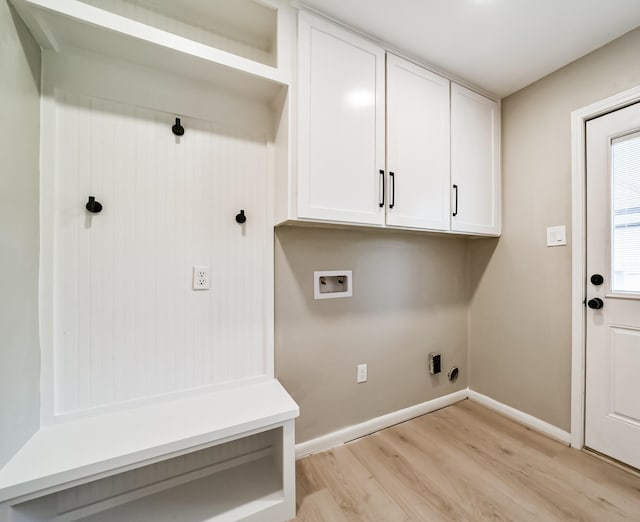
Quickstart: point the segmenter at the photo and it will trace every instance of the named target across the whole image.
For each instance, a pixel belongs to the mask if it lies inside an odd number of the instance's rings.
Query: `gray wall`
[[[40,49],[17,15],[4,0],[0,0],[0,98],[2,105],[0,112],[0,127],[2,134],[0,141],[0,297],[0,422],[0,466],[4,464],[37,429],[39,421],[39,398],[40,356],[38,330],[38,195]]]
[[[467,359],[468,261],[466,240],[461,238],[442,238],[398,232],[367,230],[326,230],[311,228],[280,227],[276,231],[275,259],[276,375],[301,407],[301,415],[296,424],[296,440],[300,442],[465,388],[467,384]],[[354,294],[352,298],[313,300],[313,271],[334,269],[353,269]],[[432,351],[442,351],[444,371],[440,376],[429,376],[426,365],[427,354]],[[356,385],[356,366],[360,363],[368,363],[369,381]],[[461,375],[454,385],[447,380],[446,371],[453,363],[460,367]]]
[[[571,315],[571,243],[566,247],[546,248],[546,226],[566,224],[570,236],[571,200],[571,143],[570,112],[640,84],[640,28],[502,100],[503,234],[498,243],[470,241],[471,295],[469,336],[470,342],[471,388],[568,431],[570,427]]]

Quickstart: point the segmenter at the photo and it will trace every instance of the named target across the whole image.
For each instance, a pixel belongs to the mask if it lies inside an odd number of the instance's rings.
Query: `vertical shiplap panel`
[[[238,251],[237,255],[242,261],[242,270],[243,276],[241,280],[242,289],[234,310],[241,312],[238,321],[244,334],[243,340],[245,353],[253,355],[247,359],[243,358],[238,360],[238,368],[248,364],[253,370],[262,365],[261,354],[256,351],[256,339],[262,339],[264,332],[259,326],[264,324],[263,308],[259,308],[246,301],[242,301],[242,296],[259,291],[261,300],[265,302],[263,268],[267,262],[265,255],[266,249],[256,243],[262,235],[262,225],[266,220],[266,205],[252,205],[258,194],[248,192],[245,187],[252,186],[255,175],[266,163],[266,149],[262,149],[259,156],[251,152],[256,145],[248,141],[238,140],[239,154],[235,156],[238,163],[237,169],[242,177],[241,182],[234,184],[238,204],[245,205],[244,200],[253,207],[251,211],[252,217],[248,221],[242,234],[236,229],[233,244],[237,245]],[[266,195],[267,189],[265,181],[266,173],[258,177],[263,181],[258,188]]]
[[[91,126],[91,101],[87,99],[74,99],[67,102],[70,106],[79,108],[79,124],[76,130],[78,138],[78,155],[75,170],[77,171],[78,197],[75,202],[77,213],[70,207],[63,207],[64,212],[70,212],[76,218],[68,223],[69,228],[75,226],[77,233],[77,244],[75,250],[59,251],[56,261],[68,268],[67,259],[76,259],[78,272],[67,271],[69,280],[77,277],[77,286],[73,301],[64,302],[60,305],[57,313],[73,314],[77,316],[78,337],[77,368],[78,387],[75,405],[76,410],[90,408],[92,384],[91,375],[88,370],[91,364],[91,307],[89,302],[81,300],[88,298],[88,288],[90,277],[90,237],[87,232],[93,218],[87,214],[82,205],[88,195],[94,195],[91,191],[91,142],[93,138]],[[66,385],[66,379],[69,372],[65,367],[65,374],[56,374],[56,384]],[[59,403],[61,409],[73,409],[73,406],[67,408],[65,403]],[[55,346],[56,356],[59,352],[57,346],[67,346],[63,344]],[[65,175],[64,171],[56,174]],[[74,220],[78,220],[77,226]]]
[[[197,209],[203,209],[207,207],[205,181],[209,174],[207,170],[207,159],[210,154],[198,154],[199,150],[206,150],[206,133],[200,124],[195,135],[195,145],[192,150],[193,170],[193,191],[190,199],[194,202],[191,206],[191,218],[197,220],[192,229],[195,233],[191,239],[196,249],[194,255],[196,259],[202,258],[207,266],[211,265],[209,241],[206,234],[208,217],[208,212],[204,215],[204,219],[197,218],[200,213]],[[199,385],[204,384],[203,376],[202,355],[206,345],[204,341],[209,334],[209,326],[206,321],[206,315],[210,305],[210,299],[202,299],[200,303],[192,301],[188,304],[189,316],[188,336],[191,340],[190,362],[191,372],[191,381]]]
[[[107,103],[100,100],[93,100],[91,106],[92,141],[90,145],[91,159],[89,176],[91,190],[104,206],[103,212],[91,216],[89,226],[85,232],[89,237],[90,278],[86,296],[80,300],[89,304],[91,312],[90,366],[91,390],[90,400],[92,404],[107,404],[113,402],[113,373],[111,336],[113,324],[111,305],[113,297],[113,276],[110,265],[112,258],[113,246],[112,220],[115,211],[113,207],[114,195],[111,190],[110,173],[116,145],[113,138],[113,126],[116,120]]]
[[[174,157],[174,174],[168,174],[174,188],[175,204],[172,213],[176,221],[174,244],[178,245],[180,255],[176,260],[175,269],[172,273],[173,280],[175,312],[173,320],[174,324],[172,346],[181,347],[177,350],[171,350],[173,370],[169,373],[171,385],[177,389],[181,389],[185,380],[185,374],[187,370],[185,353],[189,352],[185,337],[187,313],[186,307],[187,303],[186,297],[187,289],[183,283],[191,273],[189,266],[189,261],[193,256],[193,247],[189,248],[191,242],[189,238],[190,234],[188,212],[192,202],[187,200],[186,196],[190,185],[190,166],[187,161],[189,151],[194,139],[194,133],[189,132],[189,134],[180,138],[181,146],[175,147],[176,153]],[[197,299],[200,294],[196,292],[193,297]],[[186,119],[183,123],[189,127],[189,123]]]
[[[220,232],[218,208],[212,208],[208,217],[209,229],[209,237],[211,238],[212,252],[211,264],[212,270],[212,284],[220,293],[222,289],[218,275],[224,269],[217,255],[223,245]],[[214,159],[219,157],[223,140],[219,139],[212,142],[209,157],[209,180],[210,193],[220,193],[222,176],[220,172],[220,164]],[[208,322],[212,325],[211,332],[211,337],[215,345],[222,346],[223,340],[222,332],[218,325],[223,323],[223,310],[225,305],[222,299],[211,301],[212,307]],[[215,382],[222,382],[223,374],[221,367],[221,351],[209,351],[209,360],[211,379]]]
[[[121,152],[115,156],[115,164],[112,174],[114,181],[114,187],[115,229],[118,240],[114,248],[115,263],[114,270],[114,290],[117,294],[113,328],[114,332],[114,357],[116,370],[113,383],[115,396],[114,401],[122,401],[127,395],[128,373],[130,374],[129,354],[132,347],[127,335],[127,327],[131,322],[127,308],[118,304],[127,302],[130,297],[128,290],[131,280],[130,275],[133,271],[128,269],[126,260],[130,258],[132,243],[128,225],[131,219],[129,211],[133,202],[129,184],[134,142],[129,141],[124,143]],[[124,135],[131,136],[133,132],[135,119],[123,109],[122,114],[122,125]]]
[[[65,95],[58,93],[57,100],[58,104],[57,133],[58,139],[57,148],[66,147],[68,154],[58,157],[57,170],[66,173],[65,177],[56,180],[57,199],[61,200],[64,207],[73,212],[75,205],[80,206],[82,199],[78,200],[78,172],[77,163],[79,146],[77,130],[79,125],[77,108],[68,104]],[[58,375],[65,369],[68,376],[64,386],[56,386],[56,398],[62,402],[75,404],[78,388],[78,314],[67,314],[59,318],[55,342],[59,344],[64,343],[68,348],[55,362],[54,374]],[[56,276],[60,284],[55,288],[62,302],[75,303],[78,292],[78,277],[68,277],[69,273],[78,274],[78,258],[72,257],[68,259],[69,270],[65,270],[59,262],[55,264]],[[67,226],[68,222],[73,220],[72,215],[60,215],[56,221],[56,227],[60,232],[59,246],[62,251],[75,251],[78,243],[78,227]]]
[[[206,349],[207,341],[217,345],[215,334],[215,330],[214,326],[215,322],[211,319],[216,312],[216,305],[217,301],[209,299],[206,308],[201,308],[201,314],[198,319],[207,327],[200,340],[201,365],[202,371],[202,383],[214,382],[211,350]],[[214,176],[213,167],[213,156],[216,154],[213,142],[210,148],[210,152],[205,157],[203,167],[205,174],[202,178],[203,181],[200,200],[200,205],[207,206],[206,194],[213,194],[213,180]],[[203,233],[211,247],[212,252],[215,248],[214,234],[215,228],[210,211],[204,224]],[[216,266],[210,259],[212,269]]]
[[[149,342],[143,344],[146,348],[141,358],[146,364],[145,369],[137,373],[141,388],[151,394],[160,393],[161,385],[165,376],[160,371],[161,350],[160,345],[161,333],[158,326],[163,321],[170,319],[162,317],[160,303],[164,301],[162,291],[164,286],[161,282],[167,279],[163,263],[159,263],[159,259],[167,258],[169,254],[161,249],[164,232],[170,228],[169,216],[164,210],[166,206],[166,192],[169,187],[156,179],[164,165],[168,165],[167,156],[170,146],[164,115],[154,114],[152,122],[152,129],[137,136],[136,147],[134,154],[144,150],[155,150],[154,154],[147,158],[149,180],[145,183],[149,186],[149,198],[153,203],[153,207],[147,206],[144,212],[151,217],[156,226],[153,237],[151,241],[154,246],[153,254],[148,253],[145,263],[152,267],[151,272],[156,281],[152,293],[152,303],[146,307],[146,313],[150,324],[157,325],[154,329],[148,333]],[[143,179],[143,172],[139,169],[131,173],[132,178],[139,180]],[[150,117],[142,113],[137,116],[137,122]],[[137,242],[132,245],[132,252],[139,246],[141,242]],[[139,259],[143,253],[136,253]],[[148,140],[144,145],[140,140]],[[136,380],[134,374],[132,378]]]
[[[218,269],[216,273],[216,287],[220,289],[221,303],[219,324],[229,324],[233,321],[230,316],[231,308],[229,301],[230,287],[228,278],[223,276],[230,270],[230,257],[221,255],[225,246],[230,244],[229,229],[225,226],[218,226],[216,232],[218,239],[218,246],[214,253],[215,259],[214,263]],[[223,224],[227,206],[230,176],[228,174],[231,168],[229,155],[220,154],[216,167],[216,179],[218,183],[217,192],[226,196],[218,207],[214,218],[216,223]],[[220,373],[220,380],[225,381],[232,370],[232,352],[228,349],[229,339],[228,330],[218,327],[220,331],[220,346],[225,348],[219,352],[219,358],[216,364]],[[220,151],[231,149],[230,138],[223,136],[220,140]]]
[[[194,338],[191,328],[194,301],[188,298],[187,284],[191,275],[191,268],[198,256],[199,247],[196,229],[198,224],[194,217],[197,212],[198,214],[195,181],[202,174],[195,171],[196,167],[194,157],[197,150],[198,128],[192,123],[188,121],[184,123],[189,125],[190,131],[181,150],[183,152],[181,176],[183,181],[180,185],[182,192],[179,199],[181,208],[178,212],[184,217],[182,239],[184,245],[180,272],[186,276],[181,279],[181,295],[182,299],[181,310],[181,338],[185,340],[180,359],[183,370],[179,373],[180,378],[179,387],[184,387],[190,380],[192,372],[192,362]],[[195,292],[194,298],[201,297],[203,292]],[[199,307],[205,303],[198,303]]]
[[[157,320],[157,326],[154,338],[154,354],[155,364],[154,371],[150,376],[150,389],[159,394],[163,383],[167,382],[168,354],[166,348],[168,344],[161,341],[169,339],[173,315],[171,307],[170,285],[161,283],[156,286],[154,308],[154,314]],[[155,214],[161,232],[157,239],[157,254],[154,260],[156,276],[159,282],[168,282],[172,273],[175,271],[175,267],[171,266],[172,261],[170,244],[175,240],[172,234],[170,205],[173,201],[173,192],[167,183],[156,183],[154,187],[158,209]],[[154,165],[158,173],[163,166],[170,166],[170,154],[174,149],[172,136],[163,129],[163,123],[167,120],[161,115],[156,115],[156,145],[159,162]],[[160,306],[159,303],[165,303],[170,302],[168,306]],[[159,264],[158,259],[162,259],[166,261]]]
[[[158,278],[157,261],[158,232],[154,225],[157,221],[158,211],[154,198],[157,184],[154,179],[158,174],[155,170],[151,151],[155,148],[152,131],[158,124],[152,116],[141,112],[133,115],[135,120],[134,133],[130,138],[135,145],[135,149],[132,153],[134,163],[130,172],[131,182],[135,183],[130,195],[131,216],[129,225],[133,230],[133,243],[131,247],[131,264],[134,268],[132,275],[133,298],[135,305],[132,311],[132,325],[135,339],[129,359],[130,369],[127,389],[130,396],[135,397],[147,390],[151,393],[153,389],[149,385],[149,369],[154,367],[153,359],[149,358],[150,347],[155,347],[158,342],[156,331],[158,288],[162,286],[162,280]]]
[[[267,189],[266,142],[206,122],[183,117],[186,134],[178,140],[170,130],[176,116],[106,101],[69,95],[58,101],[60,117],[58,184],[56,223],[60,223],[56,235],[57,296],[54,305],[57,332],[55,347],[56,414],[63,414],[264,375],[265,325],[264,271],[273,263],[263,257],[272,235],[266,221]],[[199,264],[211,266],[211,291],[192,291],[192,267]],[[89,215],[83,208],[89,193],[105,205],[101,214]],[[249,217],[244,227],[237,224],[234,218],[242,207]]]

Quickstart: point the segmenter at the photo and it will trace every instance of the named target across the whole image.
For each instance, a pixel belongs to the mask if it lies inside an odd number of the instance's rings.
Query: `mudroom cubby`
[[[215,7],[194,0],[179,3],[161,0],[14,0],[14,5],[42,47],[40,254],[41,428],[0,472],[0,521],[89,520],[169,520],[175,505],[181,520],[285,519],[294,515],[294,421],[299,408],[273,376],[273,186],[277,171],[289,166],[289,79],[291,75],[290,39],[295,36],[295,16],[285,3],[244,0],[215,2]]]

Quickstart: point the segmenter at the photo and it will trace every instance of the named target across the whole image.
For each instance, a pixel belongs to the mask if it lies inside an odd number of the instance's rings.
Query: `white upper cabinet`
[[[298,92],[299,97],[297,217],[314,220],[379,225],[384,225],[384,136],[385,124],[384,75],[385,51],[366,40],[333,25],[301,13],[299,20]]]
[[[276,222],[299,221],[363,225],[475,235],[500,235],[499,115],[498,104],[416,64],[389,53],[375,43],[344,28],[301,11],[298,26],[298,64],[296,109],[291,132],[295,145],[291,158],[297,168],[281,169],[289,175],[277,178]]]
[[[447,231],[449,227],[450,193],[449,172],[450,152],[449,141],[449,80],[393,55],[387,54],[387,151],[388,195],[386,223],[391,226]]]
[[[497,103],[459,85],[452,84],[451,91],[451,161],[452,207],[451,231],[490,235],[500,235],[500,186],[499,163],[499,119]]]

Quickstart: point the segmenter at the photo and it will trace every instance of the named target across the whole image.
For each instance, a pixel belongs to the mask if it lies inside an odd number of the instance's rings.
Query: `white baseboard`
[[[538,418],[497,401],[487,396],[466,388],[466,389],[378,417],[369,420],[359,424],[347,427],[325,435],[296,445],[296,459],[340,446],[350,441],[422,415],[432,412],[468,398],[500,413],[528,427],[570,446],[571,434]]]
[[[500,413],[530,428],[546,435],[567,445],[570,445],[571,434],[555,426],[533,416],[497,401],[489,397],[469,389],[468,392],[468,398]]]
[[[347,427],[328,434],[296,445],[296,459],[312,454],[334,448],[352,440],[356,439],[394,425],[445,407],[468,398],[468,388],[432,400],[365,421],[365,422]]]

